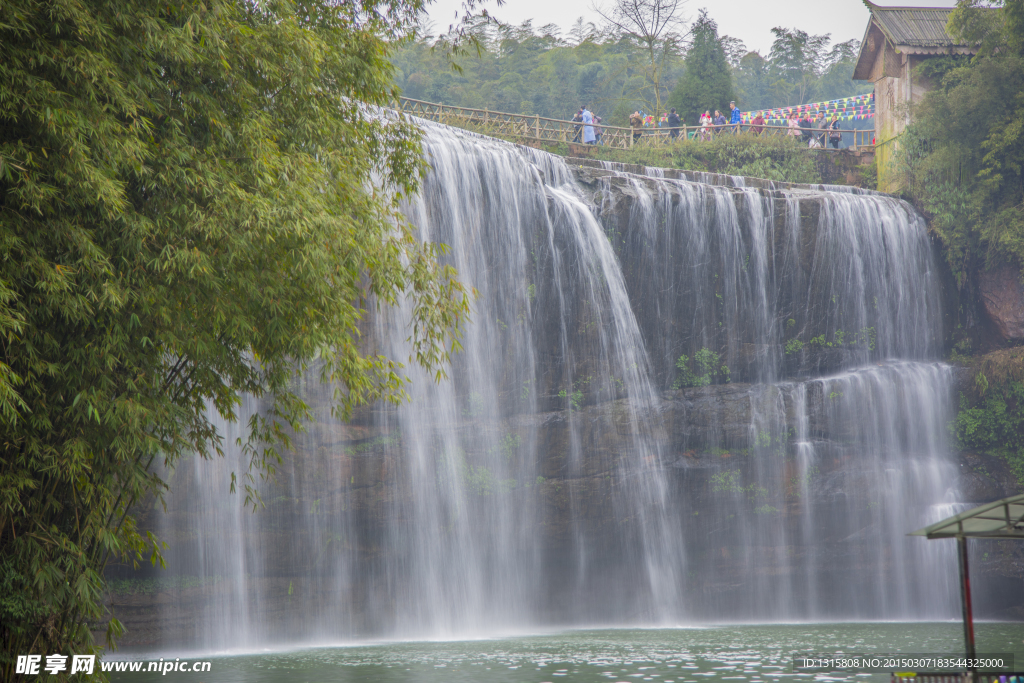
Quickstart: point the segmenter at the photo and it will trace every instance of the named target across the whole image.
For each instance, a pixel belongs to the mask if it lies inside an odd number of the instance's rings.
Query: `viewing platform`
[[[453,106],[400,97],[396,105],[397,111],[428,120],[526,144],[573,144],[573,152],[589,146],[582,143],[582,129],[585,124],[576,121]],[[612,126],[601,123],[593,126],[601,131],[601,145],[615,149],[629,149],[636,146],[666,144],[672,141],[671,129],[665,126],[638,128]],[[679,139],[699,141],[702,131],[711,139],[724,135],[748,134],[766,136],[786,136],[792,134],[793,129],[787,126],[761,124],[740,123],[708,127],[684,125],[677,128]],[[873,130],[841,130],[842,138],[848,150],[873,152]],[[826,146],[807,149],[834,152],[842,151]],[[815,128],[811,135],[828,135],[829,131]]]

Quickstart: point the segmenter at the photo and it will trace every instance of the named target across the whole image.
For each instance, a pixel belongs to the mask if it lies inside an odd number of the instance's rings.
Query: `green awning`
[[[929,539],[967,537],[979,538],[1008,539],[1015,538],[1024,539],[1024,494],[1020,494],[976,507],[914,532],[909,535],[925,536]]]

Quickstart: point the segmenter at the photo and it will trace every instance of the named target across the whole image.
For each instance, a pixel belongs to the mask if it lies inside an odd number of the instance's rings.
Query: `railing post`
[[[537,139],[540,139],[540,131],[539,114],[535,116],[535,135]]]

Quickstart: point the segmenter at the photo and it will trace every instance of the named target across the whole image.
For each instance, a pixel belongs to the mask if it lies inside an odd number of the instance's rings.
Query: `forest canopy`
[[[690,50],[712,51],[709,39],[724,53],[726,63],[717,67],[743,111],[833,99],[872,91],[871,83],[851,81],[860,42],[854,40],[832,45],[830,35],[810,35],[803,31],[779,27],[772,29],[775,39],[768,55],[747,49],[741,40],[706,30],[715,23],[708,14],[687,24],[683,37],[669,36],[672,43],[659,52],[663,61],[656,88],[650,75],[650,59],[646,46],[638,37],[596,17],[597,23],[580,19],[565,33],[554,25],[535,26],[530,21],[516,27],[481,21],[466,30],[479,40],[480,51],[460,57],[458,70],[451,69],[443,51],[431,50],[436,41],[431,26],[421,26],[415,38],[398,47],[393,57],[397,83],[405,97],[458,106],[569,119],[580,105],[588,105],[609,124],[627,126],[629,114],[638,108],[653,114],[658,101],[671,103],[671,93],[686,77]],[[703,29],[699,41],[693,29]],[[712,101],[702,108],[717,108]],[[692,126],[698,122],[692,119],[684,121]]]

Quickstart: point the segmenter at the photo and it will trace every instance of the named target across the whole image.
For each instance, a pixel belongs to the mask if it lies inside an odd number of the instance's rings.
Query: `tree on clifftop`
[[[595,11],[625,40],[633,43],[643,55],[643,66],[639,70],[638,87],[629,93],[630,99],[643,101],[648,112],[659,116],[663,111],[662,103],[666,88],[665,77],[673,62],[677,61],[683,45],[685,19],[682,12],[685,0],[615,0],[609,12],[595,6]]]
[[[686,125],[696,125],[700,115],[705,109],[727,111],[729,103],[733,98],[731,72],[724,50],[717,33],[717,23],[707,15],[706,10],[702,10],[692,28],[692,44],[685,58],[685,73],[669,97],[669,105],[676,107]]]
[[[250,467],[238,480],[255,503],[257,480],[272,473],[285,432],[309,417],[307,407],[288,388],[288,381],[315,361],[323,379],[333,384],[341,416],[365,401],[402,399],[402,362],[415,362],[442,374],[469,306],[454,272],[438,263],[439,246],[417,242],[398,210],[399,199],[415,190],[423,163],[415,129],[397,120],[381,117],[362,103],[385,104],[394,96],[388,45],[415,24],[422,0],[301,1],[156,3],[147,1],[10,0],[0,5],[0,613],[0,680],[13,680],[15,655],[90,652],[89,627],[102,617],[103,568],[108,559],[159,561],[159,542],[138,533],[129,510],[135,501],[166,489],[150,465],[195,452],[211,458],[222,444],[207,411],[233,419],[242,393],[273,397],[273,409],[250,422]],[[385,358],[362,346],[358,329],[369,305],[389,305],[404,295],[414,300],[413,359]]]

